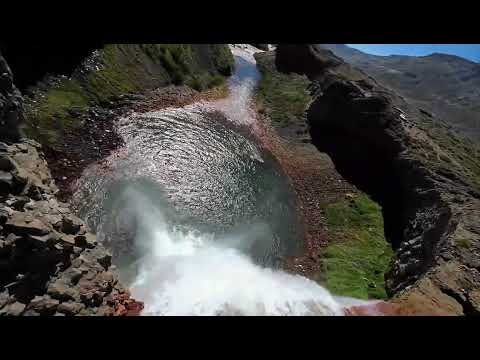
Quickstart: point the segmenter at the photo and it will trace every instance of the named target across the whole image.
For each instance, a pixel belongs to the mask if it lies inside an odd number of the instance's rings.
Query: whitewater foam
[[[137,210],[137,232],[135,243],[143,249],[144,257],[138,261],[138,273],[130,288],[133,296],[145,303],[144,315],[343,315],[343,308],[348,301],[335,298],[325,289],[313,281],[299,275],[290,274],[283,271],[266,268],[254,263],[241,247],[241,243],[233,239],[215,239],[213,235],[168,224],[161,210],[142,194],[133,189],[128,189],[125,194],[130,200],[130,205]]]

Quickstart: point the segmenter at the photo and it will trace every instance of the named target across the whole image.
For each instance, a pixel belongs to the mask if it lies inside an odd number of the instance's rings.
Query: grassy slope
[[[432,167],[440,167],[448,169],[457,174],[460,178],[464,179],[471,184],[473,188],[480,192],[480,145],[468,139],[459,136],[450,131],[444,126],[434,123],[429,117],[422,117],[417,125],[429,135],[447,156],[440,156],[435,149],[426,149],[425,152]]]
[[[374,298],[380,299],[386,297],[384,286],[384,276],[394,252],[385,239],[383,231],[383,219],[380,207],[365,195],[355,197],[352,202],[343,201],[325,206],[324,211],[328,228],[328,232],[332,240],[330,245],[325,248],[323,254],[323,272],[320,276],[320,280],[329,290],[338,295],[350,296],[363,299]],[[306,77],[295,74],[284,74],[276,71],[273,56],[266,53],[256,55],[257,63],[262,76],[256,95],[258,109],[268,115],[275,125],[286,126],[296,121],[304,121],[311,100],[307,87],[310,83]]]
[[[23,130],[27,136],[32,137],[44,144],[53,147],[62,140],[63,134],[68,130],[82,125],[78,118],[71,116],[70,111],[83,112],[91,106],[106,104],[124,94],[141,92],[170,84],[186,84],[197,90],[202,90],[220,85],[224,82],[224,75],[228,75],[234,61],[232,54],[226,45],[219,44],[207,45],[173,44],[111,44],[106,46],[88,61],[88,66],[81,67],[69,78],[61,77],[55,79],[54,85],[40,86],[34,91],[34,95],[26,105],[26,119]]]
[[[385,240],[384,236],[383,219],[380,206],[364,195],[354,197],[351,201],[344,201],[326,206],[325,212],[331,236],[334,240],[324,251],[323,255],[324,261],[324,269],[323,278],[326,287],[335,294],[363,299],[382,299],[387,297],[384,286],[384,274],[387,270],[393,255],[393,251],[391,247]]]
[[[306,77],[294,73],[288,74],[277,72],[274,67],[274,60],[273,56],[267,53],[256,55],[257,65],[262,75],[256,94],[256,101],[258,111],[267,115],[276,124],[282,126],[286,126],[299,119],[304,119],[306,111],[311,101],[311,97],[307,89],[310,82]]]

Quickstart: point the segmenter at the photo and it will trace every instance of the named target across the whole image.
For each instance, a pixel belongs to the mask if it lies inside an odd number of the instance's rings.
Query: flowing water
[[[125,148],[109,157],[104,163],[88,168],[78,182],[78,189],[72,201],[81,215],[97,233],[98,239],[112,250],[123,282],[129,284],[134,298],[145,302],[143,315],[341,315],[345,304],[357,301],[334,297],[316,283],[298,275],[287,274],[278,268],[282,258],[294,255],[302,250],[302,232],[295,209],[293,191],[277,163],[258,141],[260,131],[251,104],[253,91],[259,77],[251,50],[232,48],[236,59],[236,71],[229,81],[230,95],[225,99],[141,114],[133,114],[118,121],[116,128],[125,141]]]

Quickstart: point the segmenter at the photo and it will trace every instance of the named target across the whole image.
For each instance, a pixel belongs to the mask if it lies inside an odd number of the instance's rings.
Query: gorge
[[[107,45],[86,58],[70,77],[51,77],[30,88],[23,101],[14,86],[6,62],[1,64],[9,78],[2,104],[2,167],[1,250],[2,268],[0,313],[11,315],[405,315],[471,315],[479,313],[478,234],[479,198],[477,178],[478,157],[444,142],[446,138],[423,128],[431,123],[416,120],[419,113],[400,98],[330,52],[311,45],[279,45],[274,51],[264,51],[249,45]],[[20,138],[20,132],[40,142]],[[431,157],[443,160],[439,166]],[[26,117],[19,129],[22,113]],[[23,64],[14,60],[18,70]]]

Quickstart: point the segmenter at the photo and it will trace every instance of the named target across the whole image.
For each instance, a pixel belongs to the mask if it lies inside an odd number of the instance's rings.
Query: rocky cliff
[[[454,314],[480,314],[480,164],[478,148],[473,144],[459,139],[431,114],[414,106],[361,71],[349,65],[330,51],[314,45],[281,45],[277,46],[276,65],[280,71],[306,74],[313,82],[312,89],[314,100],[308,111],[308,121],[313,142],[318,149],[329,154],[341,175],[367,193],[382,206],[386,238],[396,250],[396,256],[386,277],[387,292],[397,301],[419,308],[420,312]]]
[[[480,64],[453,55],[441,54],[433,54],[426,56],[404,56],[400,55],[382,56],[371,55],[342,44],[320,44],[321,47],[331,50],[338,56],[372,76],[378,81],[392,89],[408,99],[413,105],[424,109],[447,122],[455,131],[476,141],[480,141]]]
[[[130,299],[127,290],[123,288],[111,270],[111,256],[108,251],[96,242],[95,236],[89,230],[86,225],[69,210],[67,204],[57,201],[55,196],[57,191],[46,162],[43,157],[40,144],[28,139],[20,139],[17,131],[21,107],[21,96],[12,83],[12,75],[8,68],[4,59],[0,56],[2,75],[1,93],[2,97],[2,126],[0,149],[0,315],[103,315],[124,314],[133,309],[138,313],[142,305]]]

